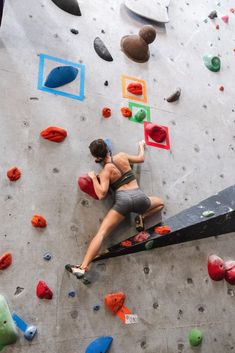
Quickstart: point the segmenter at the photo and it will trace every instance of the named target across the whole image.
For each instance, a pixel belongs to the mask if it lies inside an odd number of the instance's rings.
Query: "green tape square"
[[[129,108],[132,112],[132,117],[129,118],[129,120],[137,123],[144,124],[144,121],[151,122],[151,118],[150,107],[148,106],[143,105],[133,102],[129,102],[128,105]],[[146,111],[146,118],[141,121],[136,120],[134,116],[136,116],[135,115],[139,109],[142,109]]]

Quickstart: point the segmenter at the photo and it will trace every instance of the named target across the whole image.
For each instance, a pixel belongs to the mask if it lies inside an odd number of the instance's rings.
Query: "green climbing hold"
[[[154,245],[154,241],[152,240],[148,241],[145,245],[145,249],[148,250],[152,249],[153,245]]]
[[[216,214],[212,211],[209,210],[205,211],[202,213],[203,218],[204,217],[211,217],[215,215]]]
[[[0,297],[0,351],[6,346],[14,343],[17,341],[18,335],[16,327],[13,320],[7,303],[5,299],[1,294]]]
[[[189,332],[188,336],[189,342],[191,346],[197,346],[201,344],[203,337],[203,335],[201,331],[197,329],[193,329]]]
[[[221,64],[220,58],[216,56],[209,55],[205,55],[204,54],[203,59],[205,65],[210,71],[217,72],[220,70]]]
[[[140,109],[134,116],[135,119],[139,122],[143,121],[146,117],[146,111],[144,109]]]

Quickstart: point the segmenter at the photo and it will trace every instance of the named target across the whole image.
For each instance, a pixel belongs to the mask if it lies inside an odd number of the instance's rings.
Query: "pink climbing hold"
[[[152,123],[148,123],[146,127],[146,131],[150,138],[156,142],[159,143],[163,143],[166,138],[167,134],[166,130],[162,127],[154,124]]]
[[[38,297],[38,298],[43,299],[50,299],[48,300],[52,299],[53,295],[53,293],[52,291],[47,285],[44,281],[39,281],[37,286],[36,289],[36,293]]]
[[[215,281],[219,281],[225,278],[225,267],[223,259],[218,256],[214,254],[208,257],[208,273],[211,279]]]
[[[99,199],[95,192],[95,191],[92,179],[87,175],[84,175],[78,178],[78,184],[81,190],[86,193],[90,196],[97,200]]]
[[[230,261],[226,261],[225,264],[225,279],[229,284],[234,285],[235,285],[235,261],[231,260]]]
[[[226,23],[228,23],[229,19],[229,16],[227,15],[225,15],[220,18]]]

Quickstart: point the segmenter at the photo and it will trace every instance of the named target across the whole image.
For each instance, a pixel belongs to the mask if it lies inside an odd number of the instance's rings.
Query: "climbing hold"
[[[48,300],[52,299],[53,295],[53,292],[51,290],[44,281],[39,281],[36,288],[36,296],[37,294],[38,298],[43,299],[50,299]]]
[[[229,16],[227,15],[225,15],[220,18],[226,23],[228,23],[229,19]]]
[[[112,142],[109,138],[105,138],[107,139],[104,139],[104,141],[106,144],[108,148],[109,153],[112,154]]]
[[[93,182],[91,178],[87,175],[84,175],[78,178],[78,184],[81,190],[82,191],[86,193],[90,196],[97,200],[99,199],[95,192]]]
[[[136,242],[141,242],[147,240],[150,236],[150,234],[149,233],[145,231],[141,231],[141,232],[134,236],[133,240]]]
[[[191,346],[199,346],[201,344],[203,337],[203,335],[201,331],[197,329],[193,329],[189,332],[188,336],[189,342]]]
[[[165,129],[163,127],[156,125],[152,123],[150,123],[146,125],[146,131],[150,138],[156,142],[158,143],[162,143],[166,138],[167,134]]]
[[[130,118],[132,115],[132,111],[127,107],[123,107],[121,108],[121,112],[123,116],[123,117]]]
[[[113,340],[113,338],[109,336],[103,336],[99,337],[90,343],[89,345],[86,349],[85,353],[107,353]]]
[[[33,216],[31,220],[32,225],[37,228],[43,228],[47,226],[47,223],[45,218],[41,216],[36,214],[36,215]]]
[[[45,139],[58,143],[62,142],[67,136],[67,132],[65,129],[58,127],[53,126],[49,126],[49,127],[42,131],[41,130],[40,136]]]
[[[230,12],[233,13],[235,13],[235,9],[234,8],[230,8]]]
[[[57,5],[60,9],[64,10],[64,11],[76,16],[81,16],[81,13],[79,5],[77,1],[78,0],[52,0],[55,5]]]
[[[216,26],[217,31],[218,29],[219,31],[219,27],[220,28],[218,24]]]
[[[0,258],[0,270],[3,270],[10,266],[12,263],[12,254],[9,252],[7,252],[3,254]]]
[[[169,233],[171,232],[171,228],[169,226],[165,225],[163,226],[159,226],[154,228],[154,232],[160,234],[160,235],[164,235]]]
[[[71,33],[76,35],[80,32],[78,30],[74,29],[70,29]]]
[[[68,293],[68,296],[74,298],[76,296],[76,292],[74,290],[70,290]]]
[[[151,21],[155,21],[161,23],[165,23],[169,22],[168,12],[168,8],[170,1],[159,1],[152,3],[153,2],[148,2],[132,0],[125,0],[125,6],[136,15]]]
[[[206,210],[208,211],[204,211],[202,214],[202,216],[208,218],[206,217],[211,217],[215,215],[214,211]]]
[[[32,325],[27,325],[24,320],[15,313],[13,313],[12,317],[18,328],[23,332],[24,332],[24,336],[28,341],[32,341],[35,336],[37,332],[37,330],[36,326]]]
[[[99,37],[96,37],[94,41],[94,48],[99,57],[106,61],[110,61],[109,62],[113,61],[113,59],[109,51],[103,42]]]
[[[94,305],[93,308],[94,311],[99,311],[100,309],[100,305]]]
[[[123,292],[119,292],[115,293],[107,294],[105,297],[105,304],[108,309],[114,314],[115,314],[122,308],[125,301],[126,296],[125,295]]]
[[[219,89],[222,93],[224,90],[224,86],[222,84],[219,88]]]
[[[203,58],[204,63],[207,68],[211,71],[216,72],[220,70],[221,64],[220,58],[216,56],[208,55],[204,55]]]
[[[130,59],[136,62],[143,63],[148,61],[150,56],[149,48],[149,44],[153,42],[155,40],[156,36],[156,31],[154,27],[149,25],[145,25],[139,32],[139,35],[127,35],[121,38],[121,48],[125,55]]]
[[[11,315],[8,305],[5,299],[1,294],[0,297],[0,352],[6,346],[14,343],[17,341],[18,335],[16,327]]]
[[[106,86],[108,86],[108,84],[109,84],[107,80],[104,82],[105,87]]]
[[[111,109],[107,107],[104,107],[102,110],[102,116],[105,118],[109,118],[111,115]]]
[[[51,253],[50,252],[46,252],[43,256],[43,259],[47,261],[50,261],[52,257]]]
[[[21,172],[17,167],[13,167],[7,171],[7,177],[8,177],[10,181],[17,181],[21,176]]]
[[[208,266],[207,264],[208,269],[208,273],[211,279],[217,281],[224,279],[225,275],[225,267],[223,259],[218,256],[213,254],[208,257]]]
[[[208,16],[208,18],[213,19],[217,17],[218,17],[217,12],[216,10],[212,11]]]
[[[148,241],[145,245],[145,249],[148,250],[152,249],[153,245],[154,245],[154,241],[152,240]]]
[[[127,91],[135,95],[142,95],[143,93],[143,87],[141,83],[130,83],[127,87]]]
[[[181,93],[181,89],[179,88],[177,88],[176,91],[167,98],[166,97],[167,102],[173,102],[177,101],[180,97]]]
[[[134,117],[134,118],[139,122],[143,121],[146,117],[146,111],[147,110],[141,109],[137,111]]]
[[[124,240],[126,241],[123,241],[119,244],[123,247],[128,247],[132,246],[132,242],[129,240]]]
[[[235,261],[226,261],[225,264],[225,279],[229,284],[234,285],[235,285]]]
[[[49,88],[56,88],[62,86],[71,82],[75,80],[78,74],[78,69],[72,66],[60,66],[55,68],[49,73],[49,75],[47,77],[45,82],[44,85],[45,86]]]

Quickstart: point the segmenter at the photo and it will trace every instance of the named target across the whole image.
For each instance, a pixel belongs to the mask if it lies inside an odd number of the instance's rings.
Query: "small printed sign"
[[[138,323],[138,316],[135,314],[126,314],[125,317],[125,324],[133,324]]]

